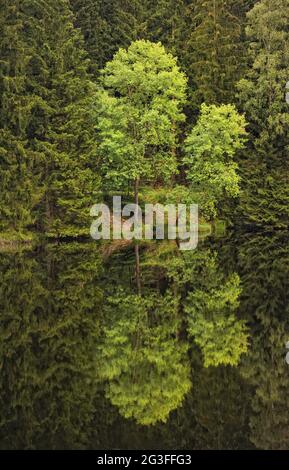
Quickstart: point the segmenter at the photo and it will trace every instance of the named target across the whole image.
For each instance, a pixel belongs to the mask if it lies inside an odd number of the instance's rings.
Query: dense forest
[[[286,84],[289,78],[289,0],[234,1],[228,0],[141,0],[83,0],[12,1],[2,0],[1,4],[0,81],[1,96],[0,133],[1,240],[29,239],[36,234],[52,237],[72,237],[89,235],[91,205],[117,191],[132,197],[136,192],[140,201],[167,202],[179,200],[198,203],[203,221],[210,221],[223,217],[228,223],[256,228],[288,228],[288,178],[289,110],[286,101]]]
[[[90,449],[162,448],[175,449],[289,449],[288,365],[285,361],[285,344],[289,339],[288,232],[289,212],[289,0],[0,0],[0,194],[0,373],[0,449],[54,449],[65,448]],[[200,242],[196,250],[181,252],[178,240],[136,241],[119,240],[97,243],[90,238],[94,204],[104,202],[111,207],[113,195],[121,196],[124,203],[198,204]]]

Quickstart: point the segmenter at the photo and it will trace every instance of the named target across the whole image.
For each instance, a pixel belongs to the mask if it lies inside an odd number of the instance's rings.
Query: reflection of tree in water
[[[190,369],[187,355],[187,347],[185,343],[177,339],[179,324],[177,312],[177,301],[170,294],[160,297],[153,295],[145,298],[122,291],[117,293],[115,297],[108,299],[108,304],[105,311],[107,320],[104,332],[104,342],[99,346],[101,361],[101,376],[108,381],[106,395],[114,405],[118,407],[121,414],[127,418],[135,418],[138,423],[147,425],[166,420],[171,410],[177,408],[190,388]]]
[[[104,281],[98,280],[100,263],[95,249],[75,244],[48,247],[44,252],[21,254],[2,254],[1,273],[1,380],[0,389],[1,423],[1,447],[109,447],[121,443],[125,448],[141,447],[143,442],[151,449],[155,441],[167,448],[250,448],[246,435],[256,448],[285,449],[289,446],[288,425],[288,366],[285,362],[285,344],[289,337],[288,306],[288,234],[280,234],[273,237],[256,235],[213,245],[213,249],[203,244],[195,252],[181,253],[170,244],[160,243],[141,252],[142,297],[136,295],[134,283],[134,258],[126,266],[120,256],[111,257],[110,266],[106,266]],[[250,347],[238,368],[223,366],[203,368],[205,361],[228,363],[239,351],[238,341],[232,344],[233,350],[221,349],[220,333],[210,335],[205,323],[200,338],[192,328],[192,321],[196,311],[203,318],[235,317],[228,331],[235,332],[240,315],[250,326]],[[234,274],[236,263],[241,280],[240,306],[237,311],[237,294],[240,288],[238,277]],[[109,401],[103,402],[98,393],[104,386]],[[137,426],[141,422],[156,426]],[[133,418],[125,421],[120,416],[129,416]],[[106,292],[103,297],[97,284]],[[247,334],[242,328],[240,335]]]
[[[96,381],[95,346],[98,336],[99,308],[101,293],[95,286],[95,280],[99,274],[99,259],[93,247],[76,243],[60,246],[49,246],[44,252],[23,254],[1,254],[1,306],[1,375],[0,396],[1,418],[0,424],[1,446],[5,448],[25,448],[42,447],[49,448],[82,446],[85,441],[87,424],[91,418],[96,390]]]
[[[168,267],[169,274],[176,284],[178,291],[182,292],[183,304],[187,326],[187,335],[198,345],[202,352],[204,360],[204,366],[230,365],[234,366],[238,365],[242,353],[247,352],[247,333],[245,323],[237,317],[237,310],[239,306],[239,297],[241,290],[239,276],[235,273],[225,274],[221,268],[216,253],[209,248],[187,253],[174,259]]]
[[[142,296],[131,293],[124,284],[123,290],[117,290],[114,296],[109,298],[105,310],[105,321],[102,344],[99,348],[101,366],[101,376],[106,382],[106,395],[113,404],[117,406],[123,416],[127,418],[134,418],[138,423],[148,425],[167,420],[171,411],[180,406],[190,387],[189,349],[196,343],[202,350],[205,367],[223,364],[237,365],[243,352],[247,351],[247,334],[244,322],[237,318],[238,298],[241,290],[238,276],[234,273],[227,277],[219,268],[215,252],[205,249],[196,252],[180,253],[171,243],[153,244],[142,256]]]
[[[289,338],[289,239],[287,233],[276,233],[266,236],[260,235],[249,237],[242,241],[239,251],[239,264],[244,288],[241,301],[241,309],[251,323],[252,332],[250,353],[245,360],[241,370],[243,376],[253,388],[252,413],[250,418],[251,440],[256,447],[262,449],[289,449],[289,368],[285,361],[286,350],[285,345]]]
[[[247,333],[244,321],[237,318],[236,312],[239,306],[239,296],[241,292],[239,276],[235,273],[226,278],[220,271],[214,254],[208,253],[209,262],[205,262],[204,271],[198,280],[198,285],[187,295],[185,310],[188,316],[188,330],[189,334],[200,348],[203,354],[205,367],[223,365],[230,365],[234,366],[238,365],[242,353],[247,352]]]

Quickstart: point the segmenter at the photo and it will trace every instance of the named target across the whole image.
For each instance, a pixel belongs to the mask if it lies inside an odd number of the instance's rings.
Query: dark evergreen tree
[[[97,154],[95,141],[93,99],[94,87],[87,72],[88,62],[83,47],[83,43],[80,33],[74,29],[67,0],[50,1],[44,2],[25,2],[22,7],[27,17],[27,35],[31,40],[31,46],[36,51],[30,62],[30,74],[33,79],[32,85],[38,99],[32,110],[32,116],[28,130],[28,136],[34,149],[43,155],[42,182],[45,192],[38,210],[39,225],[48,235],[59,236],[89,234],[89,210],[95,199],[98,189],[97,164]]]
[[[81,28],[85,41],[85,46],[91,60],[93,72],[97,74],[98,70],[104,67],[107,61],[112,59],[115,52],[121,47],[129,47],[130,43],[144,36],[145,28],[145,3],[140,0],[70,0],[76,19],[75,23],[77,27]]]
[[[288,396],[288,365],[284,359],[288,351],[285,346],[289,339],[289,324],[288,320],[289,306],[289,265],[288,232],[277,231],[269,236],[259,235],[253,237],[248,235],[235,240],[235,246],[239,245],[238,252],[238,267],[243,283],[243,290],[241,301],[240,313],[247,318],[252,332],[249,351],[241,366],[240,372],[252,389],[251,397],[250,438],[253,444],[260,449],[277,450],[288,449],[289,441],[288,427],[289,423],[288,414],[289,401]]]
[[[241,163],[242,174],[244,182],[240,216],[248,222],[260,225],[272,225],[280,227],[288,227],[289,205],[289,187],[288,183],[289,167],[288,153],[289,145],[289,106],[286,102],[286,85],[289,75],[289,34],[288,30],[289,12],[289,0],[283,0],[261,0],[248,14],[248,23],[247,34],[250,41],[250,62],[246,77],[239,84],[241,105],[250,124],[251,140],[248,148]]]
[[[186,49],[186,44],[190,25],[189,24],[189,18],[187,6],[188,1],[184,0],[159,0],[155,1],[151,0],[147,0],[146,5],[147,33],[148,38],[152,41],[158,42],[159,40],[165,46],[167,50],[177,56],[181,65],[183,65],[184,57],[184,52]]]
[[[1,62],[0,66],[1,108],[1,168],[0,172],[1,200],[1,231],[14,229],[17,233],[33,226],[53,236],[80,235],[89,233],[89,211],[98,191],[97,156],[95,141],[93,100],[94,88],[87,72],[88,63],[80,33],[74,29],[67,0],[51,0],[45,1],[36,0],[17,2],[3,2],[3,34],[0,45]]]
[[[39,200],[40,194],[38,187],[37,154],[32,150],[27,137],[27,129],[31,115],[31,109],[35,101],[30,86],[30,78],[28,72],[31,51],[25,39],[24,28],[25,20],[20,7],[22,2],[1,0],[0,5],[1,10],[0,21],[1,36],[0,43],[0,100],[1,104],[0,117],[0,192],[1,196],[0,207],[0,233],[7,232],[12,236],[11,232],[17,232],[24,235],[26,231],[34,222],[33,209]]]
[[[241,76],[245,53],[241,40],[242,34],[242,13],[238,14],[233,7],[235,2],[228,0],[197,0],[190,4],[189,8],[191,25],[190,36],[188,40],[186,61],[187,65],[187,71],[192,89],[192,102],[194,107],[198,107],[203,102],[217,104],[233,102],[235,91],[235,85]]]

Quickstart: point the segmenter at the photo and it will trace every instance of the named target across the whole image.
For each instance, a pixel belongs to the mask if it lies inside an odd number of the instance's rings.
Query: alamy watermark
[[[171,240],[178,240],[180,250],[194,250],[198,244],[198,205],[194,204],[189,205],[183,204],[146,204],[143,211],[139,205],[130,203],[126,205],[122,208],[122,203],[121,196],[113,196],[113,211],[105,204],[96,204],[91,208],[90,215],[95,218],[91,225],[90,232],[93,239],[117,240],[121,239],[130,240],[162,240],[166,239]]]
[[[286,94],[286,103],[289,104],[289,80],[286,84],[286,90],[288,90],[288,92]]]
[[[287,352],[285,359],[287,364],[289,365],[289,352]],[[286,344],[286,349],[289,349],[289,341],[287,341]]]

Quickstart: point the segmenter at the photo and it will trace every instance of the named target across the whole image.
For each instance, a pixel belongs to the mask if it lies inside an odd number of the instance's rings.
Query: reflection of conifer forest
[[[289,252],[287,235],[280,232],[274,235],[244,235],[240,238],[207,238],[196,251],[180,254],[173,243],[157,243],[141,251],[142,296],[136,295],[134,257],[130,249],[107,256],[92,243],[48,244],[30,251],[1,253],[1,448],[140,448],[147,446],[151,448],[288,448],[288,379],[284,342],[289,336],[288,307],[288,280]]]
[[[286,85],[289,80],[289,0],[45,0],[0,0],[0,102],[0,271],[0,449],[289,449],[289,370],[285,360],[289,329],[289,107],[286,101]],[[113,195],[121,195],[126,203],[199,204],[199,244],[196,250],[180,251],[178,240],[150,241],[118,240],[96,242],[90,238],[91,206],[98,202],[110,203]]]

